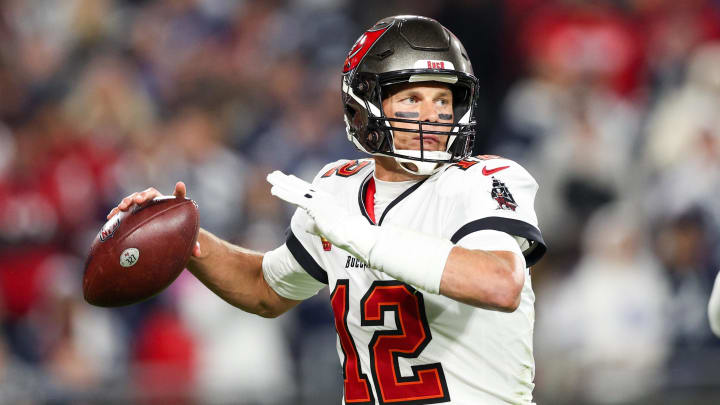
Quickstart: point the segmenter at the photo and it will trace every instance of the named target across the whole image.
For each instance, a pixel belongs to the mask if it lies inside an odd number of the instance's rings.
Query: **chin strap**
[[[421,161],[399,157],[394,157],[402,169],[411,174],[426,176],[430,175],[438,171],[443,165],[442,163]],[[423,158],[438,160],[448,160],[452,157],[450,153],[442,151],[424,151]],[[406,156],[420,158],[421,154],[419,150],[396,150],[395,152]]]

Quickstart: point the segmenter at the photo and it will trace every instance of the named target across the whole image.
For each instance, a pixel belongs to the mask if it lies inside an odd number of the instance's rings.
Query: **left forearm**
[[[450,241],[434,236],[422,234],[410,230],[394,227],[386,227],[378,230],[377,239],[369,257],[370,266],[424,291],[443,295],[466,304],[482,308],[510,312],[514,311],[519,305],[521,291],[524,284],[525,262],[519,252],[515,253],[510,250],[474,250],[454,245]],[[515,244],[514,240],[508,236],[510,243]]]
[[[520,258],[514,253],[507,251],[496,251],[470,250],[455,245],[448,257],[442,276],[440,284],[440,294],[472,306],[508,312],[514,311],[520,303],[520,295],[524,281],[524,271]]]
[[[304,209],[314,222],[313,232],[322,235],[336,246],[346,251],[375,269],[429,293],[440,294],[470,305],[510,312],[517,308],[524,280],[524,259],[511,248],[505,251],[505,246],[517,248],[516,241],[506,234],[508,243],[497,250],[490,251],[466,249],[455,245],[448,239],[392,225],[378,226],[369,224],[363,216],[350,213],[336,202],[335,197],[294,176],[275,171],[266,177],[273,186],[270,193]]]

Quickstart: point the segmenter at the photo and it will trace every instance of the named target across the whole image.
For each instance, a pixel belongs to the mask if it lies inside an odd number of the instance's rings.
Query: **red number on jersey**
[[[329,177],[335,174],[342,177],[349,177],[355,174],[370,163],[370,161],[365,161],[361,162],[354,160],[347,163],[340,165],[329,170],[320,177],[324,178]]]
[[[411,366],[413,376],[405,377],[401,376],[398,361],[398,357],[417,358],[431,340],[430,330],[425,314],[423,298],[418,291],[413,292],[406,284],[396,281],[375,281],[361,302],[362,326],[383,326],[386,311],[393,311],[396,321],[396,330],[376,331],[369,345],[371,366],[377,392],[381,403],[407,403],[424,404],[450,401],[441,363]]]
[[[345,358],[343,365],[344,387],[345,402],[349,404],[369,404],[374,403],[370,386],[367,376],[361,372],[359,358],[355,344],[349,332],[347,324],[347,317],[349,310],[349,280],[338,280],[330,299],[335,319],[335,326]]]
[[[361,301],[361,326],[383,326],[386,311],[394,312],[396,323],[396,330],[383,330],[375,332],[369,344],[370,362],[376,390],[380,403],[426,404],[444,402],[448,402],[450,398],[441,363],[411,366],[412,375],[404,378],[400,373],[398,357],[417,358],[432,338],[425,313],[422,295],[416,291],[412,291],[407,285],[397,281],[375,281]],[[372,400],[372,393],[367,389],[367,377],[361,373],[357,351],[347,328],[348,294],[349,280],[339,280],[330,300],[334,311],[336,326],[345,358],[343,369],[345,373],[345,401],[349,403],[364,403]]]

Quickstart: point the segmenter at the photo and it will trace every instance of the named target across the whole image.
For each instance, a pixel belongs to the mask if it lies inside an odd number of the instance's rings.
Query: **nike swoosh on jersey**
[[[486,176],[488,176],[495,173],[510,167],[511,166],[503,166],[488,170],[486,166],[484,166],[482,170],[482,174]]]

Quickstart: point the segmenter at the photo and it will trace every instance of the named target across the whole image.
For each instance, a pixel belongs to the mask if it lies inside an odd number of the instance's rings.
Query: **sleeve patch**
[[[492,179],[491,197],[498,203],[497,209],[505,209],[515,211],[518,206],[513,196],[508,188],[505,183],[499,180],[493,176]]]

